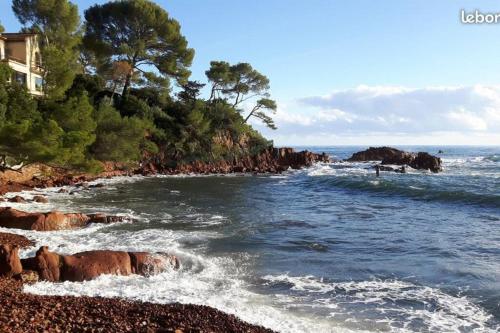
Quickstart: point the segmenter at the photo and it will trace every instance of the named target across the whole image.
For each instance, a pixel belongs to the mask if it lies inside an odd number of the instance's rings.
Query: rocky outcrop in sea
[[[404,151],[389,147],[371,147],[368,149],[354,154],[346,161],[354,162],[381,161],[381,165],[406,165],[412,168],[420,170],[428,170],[434,172],[438,172],[442,171],[442,163],[441,159],[426,152],[419,152],[417,153]]]

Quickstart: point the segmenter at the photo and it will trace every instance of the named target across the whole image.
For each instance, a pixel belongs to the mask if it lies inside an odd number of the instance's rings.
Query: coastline
[[[58,330],[85,330],[92,329],[110,331],[179,332],[189,331],[228,332],[272,332],[272,330],[242,321],[235,316],[207,306],[187,304],[157,304],[114,298],[64,296],[48,296],[34,295],[23,292],[23,280],[18,278],[0,278],[0,295],[3,299],[4,305],[0,314],[0,329],[6,332],[16,332],[51,329]],[[162,168],[157,164],[150,162],[131,170],[125,169],[115,164],[106,164],[104,172],[95,175],[70,173],[42,165],[31,166],[22,172],[6,171],[0,175],[0,200],[6,200],[2,197],[7,193],[18,192],[40,188],[57,187],[70,185],[83,187],[87,182],[122,176],[163,174],[170,175],[183,174],[280,173],[290,168],[297,169],[330,159],[325,154],[319,155],[307,151],[297,152],[290,148],[271,148],[256,156],[228,162],[224,161],[217,163],[204,163],[196,162],[180,165],[176,168]],[[25,237],[9,233],[0,233],[0,242],[21,247],[42,246]]]
[[[195,331],[216,332],[275,332],[264,327],[248,323],[231,314],[226,313],[210,306],[174,303],[170,304],[160,304],[130,300],[116,297],[60,296],[34,295],[23,291],[24,283],[32,283],[20,277],[12,278],[0,277],[0,299],[2,299],[2,310],[0,310],[0,331],[5,332],[50,331],[86,331],[91,330],[111,332],[191,332]],[[24,248],[42,246],[28,237],[14,233],[0,232],[0,244],[6,244],[18,246]],[[74,178],[65,177],[56,180],[54,187],[70,185],[78,185],[88,181],[124,176],[132,176],[132,174],[117,173],[112,176],[108,174],[97,177],[77,176],[75,182]],[[0,183],[0,200],[5,193],[19,192],[36,188],[30,184],[13,182],[9,184]]]

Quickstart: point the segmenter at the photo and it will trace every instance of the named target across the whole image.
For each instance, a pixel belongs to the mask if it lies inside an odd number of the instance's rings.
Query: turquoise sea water
[[[438,174],[413,170],[406,174],[382,173],[378,179],[368,163],[343,163],[318,164],[308,169],[287,172],[281,175],[257,175],[150,177],[119,178],[105,181],[107,187],[80,191],[73,194],[56,193],[57,189],[45,190],[52,201],[49,205],[34,204],[24,209],[56,208],[66,210],[125,214],[137,220],[130,223],[91,227],[83,230],[34,234],[36,239],[62,253],[102,248],[172,252],[179,256],[183,264],[181,270],[152,277],[118,277],[104,276],[90,282],[57,284],[39,283],[25,289],[33,293],[116,296],[162,303],[171,302],[206,304],[237,315],[245,320],[285,332],[500,332],[500,147],[400,147],[414,151],[427,151],[436,155],[441,148],[445,171]],[[339,160],[366,147],[307,147],[315,151],[324,151]],[[23,256],[33,254],[34,248],[23,252]]]

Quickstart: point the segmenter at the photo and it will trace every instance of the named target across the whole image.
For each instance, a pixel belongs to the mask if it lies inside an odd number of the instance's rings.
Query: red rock
[[[174,256],[158,254],[152,254],[144,252],[130,252],[103,250],[82,252],[72,255],[59,255],[56,253],[50,252],[46,246],[42,246],[37,252],[35,257],[22,260],[23,268],[35,271],[38,273],[40,279],[53,282],[60,281],[84,281],[93,279],[102,274],[123,275],[138,274],[147,276],[157,274],[169,268],[178,269],[180,265],[178,259]]]
[[[16,245],[4,244],[0,244],[0,276],[8,277],[12,277],[22,272],[22,268],[20,259],[18,253],[19,247]]]
[[[47,231],[70,229],[86,226],[88,223],[89,219],[85,214],[67,213],[66,214],[56,211],[45,213],[29,213],[20,211],[9,207],[0,208],[0,226],[7,228],[14,228],[26,230]]]

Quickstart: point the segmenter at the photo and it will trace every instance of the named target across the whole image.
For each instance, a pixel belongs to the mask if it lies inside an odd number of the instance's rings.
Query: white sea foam
[[[332,318],[350,316],[350,311],[356,303],[362,303],[366,306],[373,305],[379,313],[387,315],[377,320],[378,324],[382,324],[382,330],[387,330],[395,332],[412,332],[410,325],[413,320],[422,321],[429,332],[482,332],[497,332],[497,330],[487,327],[487,323],[493,316],[464,296],[453,296],[438,289],[427,286],[420,286],[409,282],[396,280],[380,280],[337,282],[327,282],[311,275],[294,277],[287,274],[280,275],[268,275],[263,277],[267,284],[285,283],[289,286],[290,290],[311,297],[307,304],[327,308]],[[415,306],[406,306],[395,303],[399,301],[419,304]],[[289,303],[289,295],[282,300],[283,305]],[[279,300],[281,295],[275,295]]]
[[[80,283],[71,282],[57,283],[41,282],[24,287],[25,292],[43,295],[81,295],[111,297],[124,297],[130,299],[160,303],[169,303],[176,302],[208,305],[238,316],[244,320],[285,332],[295,332],[314,331],[329,332],[335,321],[317,321],[310,318],[291,315],[284,310],[271,305],[267,296],[251,292],[247,284],[242,278],[245,274],[245,266],[240,263],[255,260],[247,255],[241,255],[237,260],[227,257],[207,257],[201,254],[183,249],[180,245],[185,237],[201,237],[206,239],[209,235],[198,232],[194,233],[172,232],[161,230],[146,230],[130,233],[111,232],[107,233],[99,232],[94,228],[70,232],[35,233],[34,238],[41,243],[47,244],[60,253],[71,253],[86,250],[107,248],[116,250],[157,251],[172,253],[180,258],[182,265],[180,271],[170,271],[151,277],[131,276],[125,277],[103,276],[91,281]],[[31,255],[34,249],[24,251],[23,256]],[[345,331],[339,328],[339,332]]]

